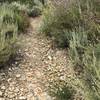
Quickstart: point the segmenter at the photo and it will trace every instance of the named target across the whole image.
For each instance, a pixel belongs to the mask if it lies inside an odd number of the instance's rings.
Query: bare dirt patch
[[[15,61],[15,62],[12,66],[5,69],[1,69],[0,72],[0,100],[53,100],[47,93],[46,91],[48,86],[48,78],[52,79],[52,75],[51,71],[54,72],[55,72],[53,68],[56,68],[57,70],[61,75],[61,77],[67,77],[63,75],[65,75],[72,74],[71,72],[70,74],[70,67],[68,68],[66,67],[70,65],[69,64],[66,52],[66,50],[62,50],[55,48],[52,47],[52,41],[39,33],[37,31],[41,21],[41,17],[38,17],[34,19],[30,19],[31,29],[29,29],[28,34],[24,34],[24,36],[22,36],[22,47],[19,51],[20,54],[23,55],[22,61],[21,59],[19,64],[19,61]],[[20,57],[19,57],[15,59],[20,59]],[[67,74],[64,73],[68,72],[67,73]],[[60,75],[59,76],[60,78]]]

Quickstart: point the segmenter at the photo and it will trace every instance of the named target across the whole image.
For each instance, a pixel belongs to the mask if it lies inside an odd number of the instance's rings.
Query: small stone
[[[20,78],[21,76],[22,75],[18,74],[17,73],[16,78]]]
[[[63,81],[67,78],[65,76],[61,76],[60,79],[61,80]]]
[[[27,49],[23,50],[26,52],[29,50]]]
[[[23,92],[24,90],[24,88],[22,88],[19,90]]]
[[[19,89],[17,87],[14,91],[16,92],[14,93],[18,93],[19,91]]]
[[[2,86],[1,89],[4,90],[7,88],[4,86]]]
[[[23,75],[24,76],[21,76],[20,80],[23,81],[27,80],[25,79],[27,78]]]
[[[2,91],[0,91],[0,97],[4,96],[3,95]]]
[[[12,85],[12,87],[9,87],[9,91],[13,91],[15,89]]]
[[[13,94],[12,94],[8,96],[10,97],[8,98],[12,99],[16,96]]]
[[[1,73],[1,76],[5,76],[5,73]]]
[[[6,81],[10,82],[12,79],[10,78]]]
[[[22,96],[18,98],[20,99],[18,100],[26,100],[28,99],[24,96]]]
[[[52,57],[50,56],[47,57],[49,58],[47,59],[52,60]]]
[[[18,53],[21,53],[21,50],[19,48]]]
[[[16,65],[19,63],[16,61],[15,64]]]
[[[9,71],[12,71],[11,67],[10,69],[9,67]]]

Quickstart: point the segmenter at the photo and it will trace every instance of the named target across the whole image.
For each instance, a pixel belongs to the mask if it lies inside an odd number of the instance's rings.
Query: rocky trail
[[[40,17],[36,17],[38,18],[30,19],[31,29],[29,29],[28,34],[24,34],[22,37],[22,47],[18,52],[18,56],[13,64],[9,67],[7,67],[7,66],[1,69],[0,70],[0,100],[53,100],[53,98],[49,96],[46,90],[46,87],[48,87],[48,85],[47,81],[51,70],[53,70],[53,67],[57,67],[58,70],[60,70],[60,73],[64,73],[68,69],[63,69],[68,65],[67,58],[66,50],[62,50],[55,48],[53,48],[53,44],[51,40],[46,37],[42,34],[38,33],[37,30],[40,24],[41,20],[41,18]],[[45,73],[45,72],[50,72],[46,74]],[[62,71],[61,69],[62,66]],[[63,74],[62,76],[64,76]]]

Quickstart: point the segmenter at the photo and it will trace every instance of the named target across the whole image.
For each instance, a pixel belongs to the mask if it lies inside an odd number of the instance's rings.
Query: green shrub
[[[17,5],[13,4],[2,4],[4,5],[0,7],[2,8],[0,8],[1,9],[0,14],[1,12],[1,16],[5,17],[3,19],[8,22],[12,23],[16,23],[18,27],[18,31],[23,31],[29,26],[29,22],[28,17],[24,10],[18,7]]]
[[[99,100],[100,98],[100,76],[99,78],[100,74],[100,67],[99,69],[100,65],[100,44],[95,44],[95,46],[93,47],[87,47],[85,52],[84,50],[84,52],[83,57],[81,63],[83,63],[83,64],[85,68],[85,74],[84,72],[85,76],[84,74],[86,80],[85,83],[86,84],[87,84],[89,91],[90,89],[90,94],[92,98],[95,98],[92,100],[96,99],[94,100]]]
[[[33,6],[38,6],[39,8],[42,4],[42,6],[46,4],[47,0],[1,0],[0,3],[7,3],[11,4],[12,3],[17,4],[18,7],[20,4],[20,7],[23,7],[24,4],[24,8],[26,6],[30,8],[33,8]]]
[[[75,66],[75,70],[77,66],[79,68],[77,69],[84,73],[81,75],[85,76],[83,78],[84,82],[84,87],[89,88],[85,91],[87,92],[88,90],[87,97],[90,97],[86,100],[99,100],[100,98],[100,77],[99,79],[100,73],[100,50],[100,9],[99,4],[100,4],[99,0],[72,0],[68,2],[65,0],[61,1],[63,2],[50,2],[49,6],[44,10],[43,17],[43,21],[41,26],[41,30],[43,34],[44,33],[48,36],[52,37],[56,42],[58,45],[62,47],[65,46],[69,47],[69,51],[72,61]],[[85,77],[85,81],[84,79]]]
[[[24,5],[20,5],[22,4],[16,2],[12,3],[8,6],[10,6],[10,10],[12,8],[14,12],[13,19],[15,24],[16,22],[18,26],[18,30],[22,32],[26,30],[26,28],[30,27],[29,26],[29,22],[27,12],[28,7]]]
[[[14,55],[16,50],[16,41],[17,35],[16,37],[17,33],[16,35],[17,29],[16,25],[12,24],[13,25],[9,24],[6,24],[8,25],[3,25],[5,26],[1,27],[0,28],[2,28],[2,30],[0,30],[1,31],[0,34],[0,66],[4,64],[4,63],[8,61],[12,54],[13,55]]]
[[[89,95],[86,97],[89,97],[89,100],[99,100],[100,98],[100,83],[99,79],[100,81],[99,75],[100,77],[100,67],[99,69],[100,63],[100,42],[96,44],[94,40],[94,43],[91,43],[88,39],[88,35],[84,32],[72,32],[72,38],[70,39],[70,43],[69,52],[72,60],[75,66],[75,70],[77,65],[77,69],[79,70],[79,68],[81,72],[84,72],[84,78],[83,78],[84,82],[84,86],[87,88],[89,88],[85,90],[89,92],[87,94]],[[85,78],[85,81],[84,79]]]
[[[29,17],[36,17],[42,14],[42,9],[43,5],[42,7],[34,6],[28,10],[28,13]]]
[[[28,5],[22,4],[19,2],[13,2],[9,4],[16,12],[23,11],[23,12],[27,12],[28,8]]]
[[[19,31],[20,32],[26,31],[25,30],[29,25],[28,17],[27,16],[26,11],[25,13],[26,8],[25,6],[21,7],[23,6],[16,4],[18,3],[12,3],[10,4],[6,3],[2,3],[4,4],[0,4],[0,66],[1,66],[7,62],[10,58],[10,57],[16,53],[17,48],[17,44],[16,44]]]
[[[29,7],[28,15],[31,17],[36,17],[42,14],[42,12],[46,2],[45,0],[34,0],[34,5],[31,7]],[[43,1],[44,1],[44,2],[43,3]]]
[[[1,11],[0,9],[0,66],[1,66],[6,62],[8,61],[11,56],[11,55],[15,54],[16,49],[14,48],[16,48],[16,44],[17,34],[18,28],[16,23],[13,23],[14,19],[13,21],[13,14],[14,14],[12,10],[8,8],[4,5],[0,6]]]
[[[18,7],[12,5],[12,4],[5,3],[1,5],[0,6],[0,65],[2,65],[6,63],[10,58],[10,57],[16,53],[17,45],[16,43],[17,39],[18,32],[22,32],[27,28],[29,24],[27,16],[24,11],[23,12],[21,8],[21,10],[17,8]]]
[[[1,3],[9,3],[16,2],[20,2],[22,4],[33,4],[34,2],[33,1],[35,0],[1,0]]]
[[[21,16],[23,16],[36,17],[40,15],[41,15],[41,14],[43,7],[42,3],[38,1],[39,2],[35,2],[34,0],[34,5],[30,6],[29,3],[25,4],[26,3],[16,2],[12,2],[11,4],[15,9],[16,10],[22,12],[20,13],[25,12],[22,14],[26,14]]]
[[[56,87],[57,91],[53,91],[52,93],[55,98],[56,96],[56,100],[73,100],[74,95],[75,91],[72,87],[68,86],[63,86],[62,88],[58,87]]]
[[[25,14],[20,12],[19,14],[15,14],[14,17],[15,22],[17,22],[19,32],[23,32],[29,27],[29,23],[28,16]]]
[[[89,42],[98,42],[98,40],[100,36],[100,31],[99,33],[100,28],[99,25],[99,21],[98,19],[100,15],[98,11],[98,9],[97,11],[94,4],[93,4],[95,1],[93,3],[89,0],[88,1],[83,3],[83,1],[81,0],[77,1],[77,0],[71,3],[66,1],[58,5],[57,4],[53,5],[51,2],[49,5],[44,11],[43,16],[43,22],[41,26],[41,30],[42,32],[47,34],[47,35],[51,36],[56,40],[58,44],[61,44],[61,46],[66,46],[66,39],[64,39],[68,37],[66,33],[67,30],[67,33],[71,31],[79,29],[80,26],[87,34],[88,35],[88,39],[91,41]],[[68,39],[67,41],[69,41]],[[62,38],[63,37],[65,38]]]

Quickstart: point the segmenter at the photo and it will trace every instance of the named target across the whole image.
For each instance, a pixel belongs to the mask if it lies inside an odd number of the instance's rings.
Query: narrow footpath
[[[30,19],[31,28],[28,31],[28,33],[23,35],[21,41],[22,41],[21,46],[22,47],[18,52],[19,56],[17,58],[16,56],[16,61],[10,66],[12,67],[7,67],[0,69],[0,100],[54,100],[48,94],[46,90],[47,90],[46,88],[48,85],[47,81],[50,76],[49,75],[51,71],[51,68],[53,71],[53,67],[58,68],[59,71],[60,69],[60,73],[64,73],[63,74],[67,72],[66,69],[65,69],[68,64],[66,50],[60,50],[56,48],[53,47],[53,42],[42,34],[38,32],[41,20],[41,17],[36,17],[38,18]],[[48,74],[45,74],[45,72],[48,72]]]

